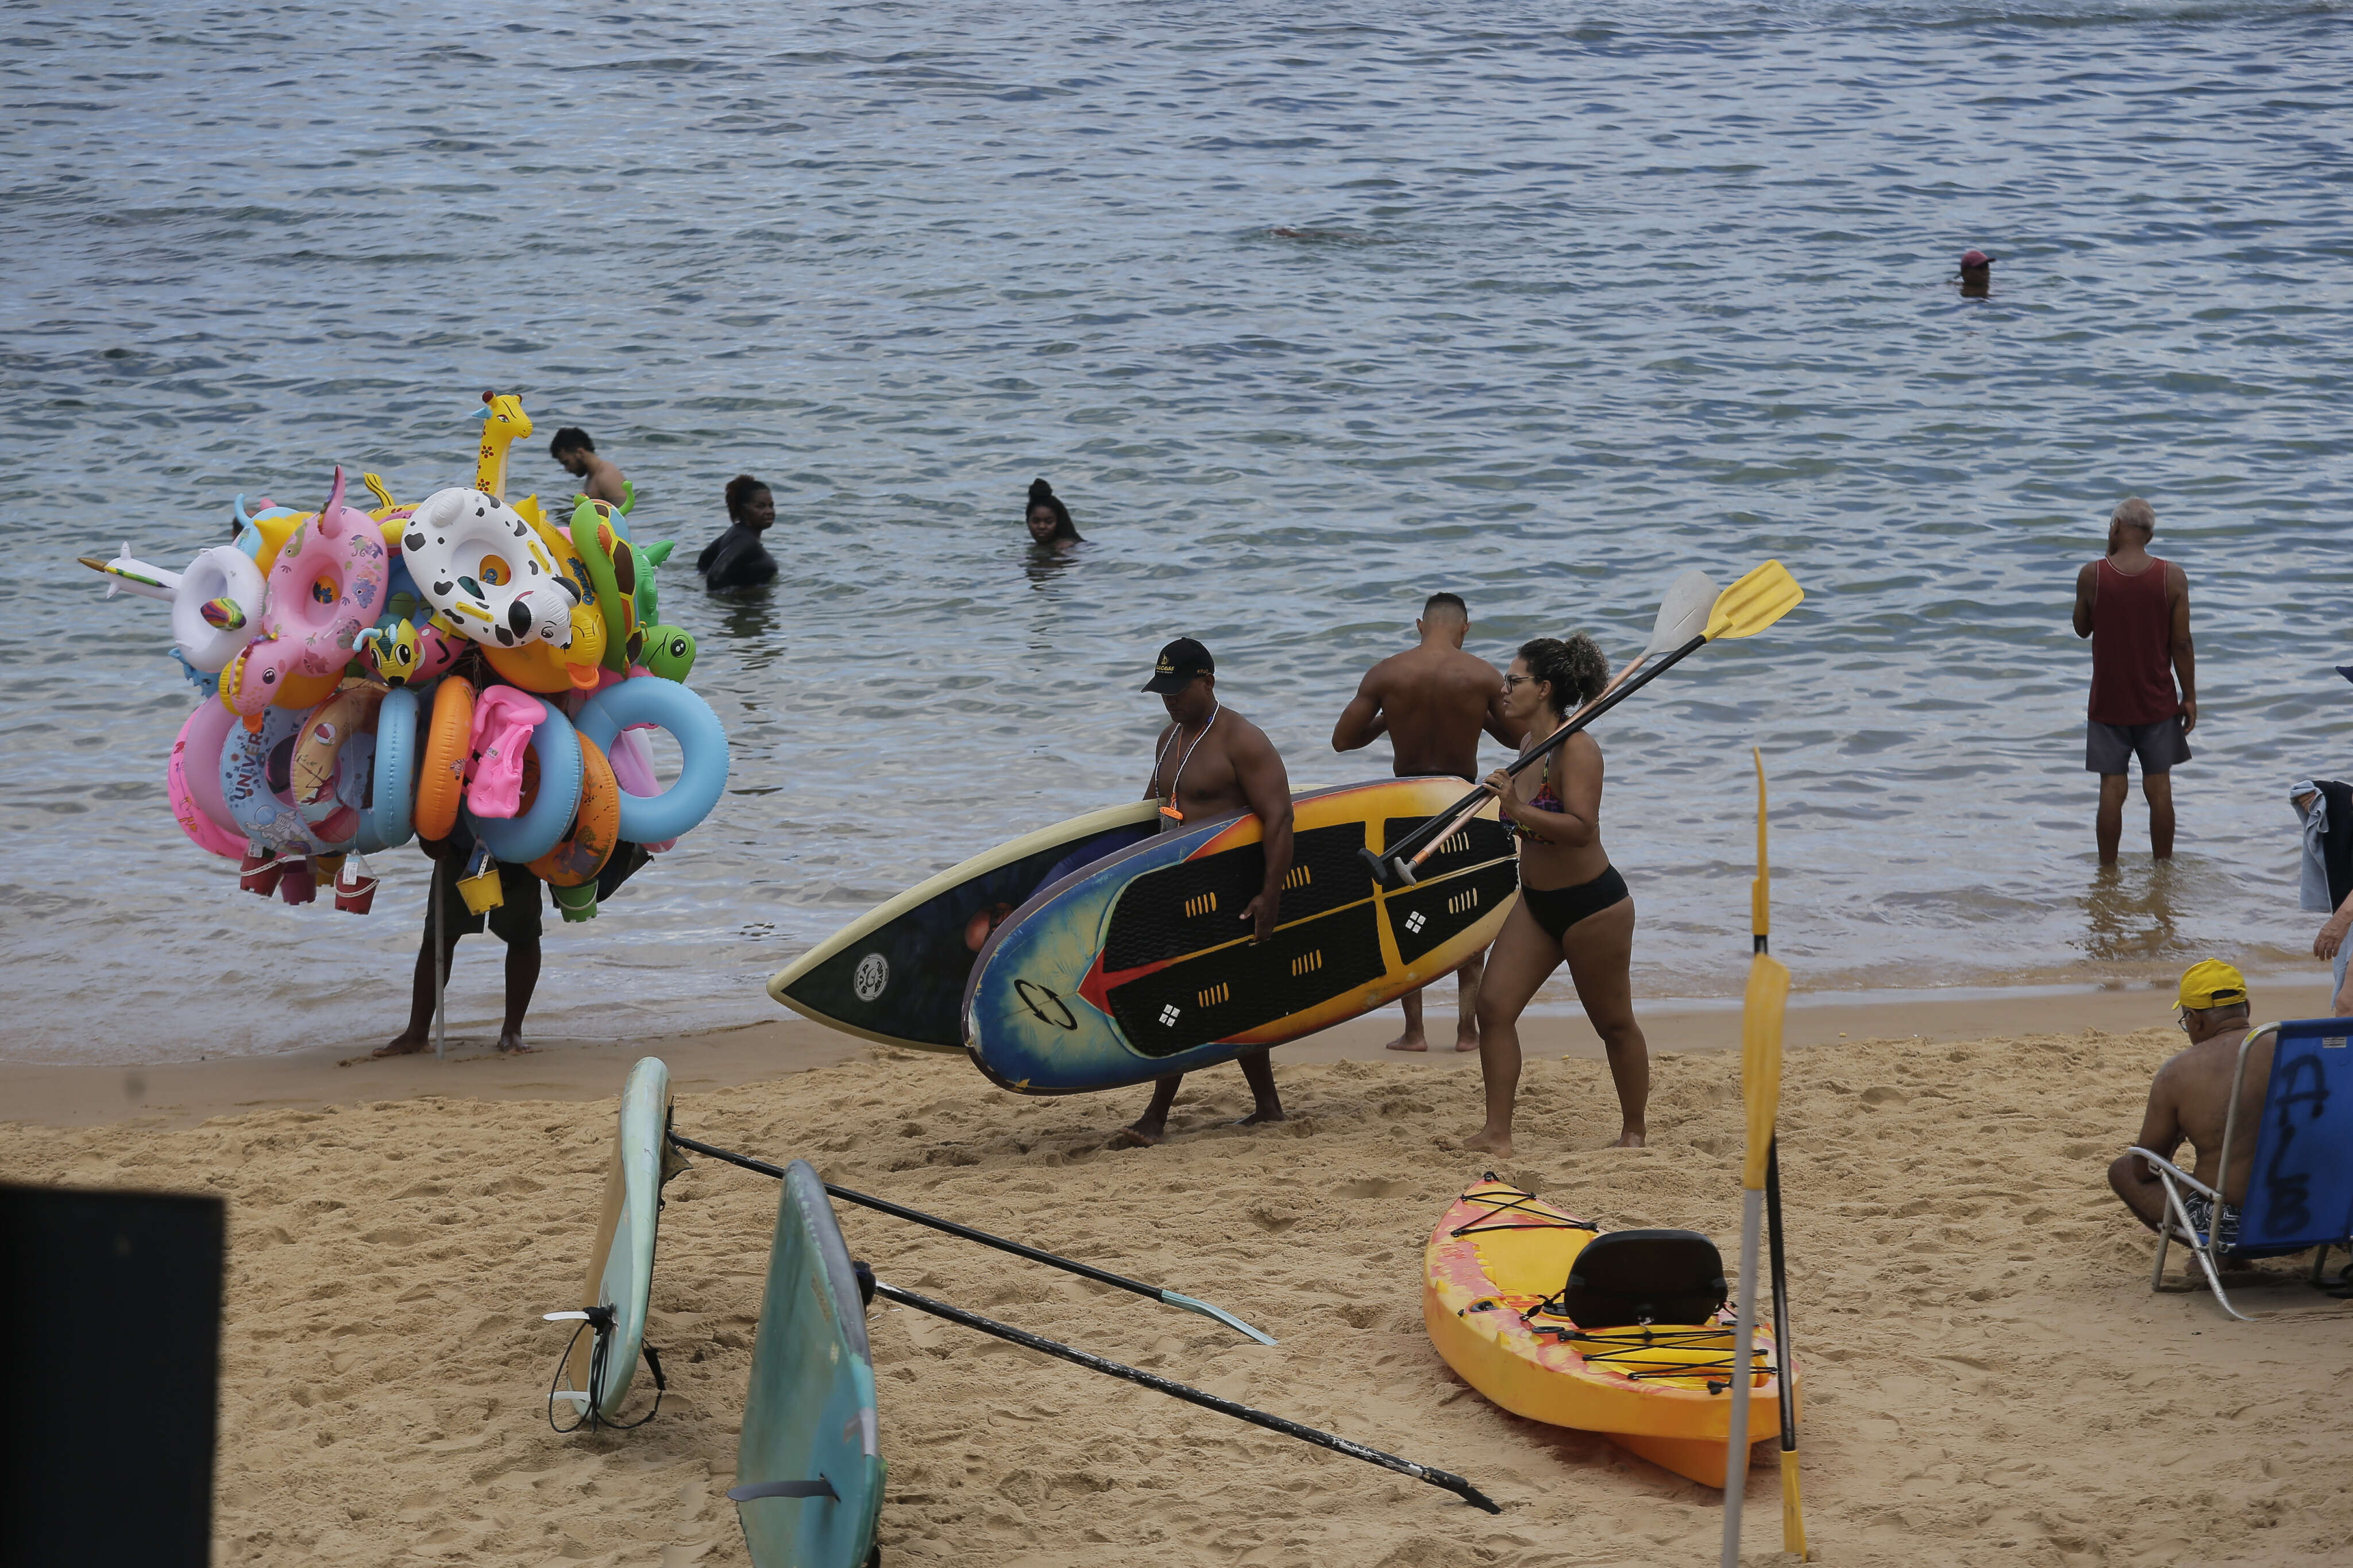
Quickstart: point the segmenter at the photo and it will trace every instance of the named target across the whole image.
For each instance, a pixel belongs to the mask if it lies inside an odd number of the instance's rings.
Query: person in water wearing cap
[[[1990,266],[1999,258],[1973,247],[1960,257],[1958,280],[1962,297],[1988,297],[1990,289]]]
[[[2220,1153],[2241,1043],[2250,1025],[2250,996],[2242,973],[2227,963],[2209,959],[2191,967],[2181,978],[2178,995],[2179,1025],[2191,1043],[2160,1067],[2152,1083],[2142,1126],[2134,1144],[2170,1160],[2184,1137],[2197,1149],[2192,1176],[2225,1195],[2219,1234],[2226,1247],[2238,1232],[2238,1213],[2255,1156],[2255,1138],[2235,1139],[2230,1170],[2220,1169]],[[2164,1189],[2153,1166],[2129,1152],[2111,1163],[2107,1176],[2116,1194],[2143,1224],[2155,1231],[2168,1219]],[[2274,1044],[2266,1040],[2249,1050],[2241,1094],[2242,1107],[2261,1107],[2268,1080]],[[2203,1232],[2212,1220],[2211,1205],[2200,1194],[2183,1194],[2189,1219]]]
[[[2186,737],[2196,727],[2195,664],[2186,574],[2180,566],[2148,553],[2155,516],[2147,501],[2134,496],[2118,504],[2111,517],[2105,556],[2080,569],[2073,620],[2077,637],[2093,639],[2093,671],[2088,707],[2085,769],[2101,775],[2094,838],[2101,865],[2114,865],[2117,859],[2131,758],[2139,757],[2153,856],[2161,861],[2172,856],[2176,826],[2169,770],[2192,757]]]
[[[1383,659],[1369,669],[1335,727],[1332,744],[1336,752],[1361,749],[1386,732],[1393,744],[1393,773],[1399,778],[1448,774],[1476,784],[1477,748],[1482,731],[1516,750],[1525,729],[1505,715],[1504,678],[1494,667],[1462,647],[1471,626],[1466,605],[1459,595],[1444,592],[1430,595],[1415,624],[1419,646]],[[1477,996],[1485,961],[1482,952],[1459,968],[1457,1051],[1478,1050]],[[1403,995],[1404,1031],[1386,1048],[1409,1052],[1428,1049],[1419,989]]]
[[[1232,813],[1254,813],[1263,825],[1264,872],[1261,891],[1237,914],[1255,942],[1268,940],[1277,926],[1281,888],[1293,862],[1293,813],[1287,772],[1272,743],[1261,729],[1236,711],[1223,709],[1215,690],[1214,660],[1202,643],[1187,637],[1167,644],[1160,652],[1154,676],[1142,689],[1161,696],[1171,721],[1157,741],[1152,777],[1145,798],[1161,800],[1161,831],[1182,832]],[[1184,1074],[1159,1077],[1147,1108],[1136,1121],[1113,1135],[1110,1147],[1143,1147],[1161,1142],[1167,1117]],[[1284,1121],[1266,1047],[1243,1052],[1237,1060],[1254,1096],[1254,1108],[1242,1126]]]

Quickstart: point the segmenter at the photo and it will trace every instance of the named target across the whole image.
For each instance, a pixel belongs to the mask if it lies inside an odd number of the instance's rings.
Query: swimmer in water
[[[775,506],[769,487],[749,475],[740,475],[729,482],[723,493],[732,523],[699,553],[695,568],[703,575],[708,592],[761,586],[773,581],[778,574],[778,565],[765,545],[761,536],[775,521]]]
[[[1960,257],[1957,280],[1962,297],[1987,298],[1990,290],[1990,266],[1999,258],[1973,247]]]
[[[1038,478],[1029,488],[1025,520],[1027,530],[1034,544],[1039,549],[1059,552],[1085,541],[1073,525],[1069,510],[1043,478]]]
[[[1223,709],[1215,692],[1214,661],[1204,645],[1187,637],[1167,644],[1159,655],[1154,678],[1143,689],[1161,696],[1171,721],[1157,741],[1153,777],[1145,799],[1161,799],[1161,831],[1180,833],[1229,813],[1256,813],[1261,821],[1265,871],[1260,891],[1238,915],[1256,942],[1272,936],[1278,920],[1282,885],[1293,864],[1293,807],[1286,769],[1266,733],[1238,712]],[[1109,1141],[1112,1148],[1145,1147],[1164,1141],[1167,1115],[1184,1074],[1159,1077],[1145,1112]],[[1240,1124],[1250,1125],[1284,1121],[1266,1047],[1242,1052],[1237,1060],[1254,1097],[1254,1110]]]
[[[579,492],[617,507],[628,502],[628,494],[624,475],[616,464],[597,454],[593,440],[580,427],[565,426],[555,432],[549,447],[551,457],[571,475],[586,481]]]
[[[1566,960],[1585,1013],[1604,1045],[1622,1115],[1617,1147],[1640,1147],[1645,1140],[1650,1075],[1647,1045],[1631,1006],[1630,961],[1636,915],[1630,891],[1601,843],[1599,828],[1604,770],[1601,752],[1588,732],[1571,734],[1545,762],[1514,777],[1499,768],[1483,782],[1520,837],[1520,897],[1490,952],[1477,1005],[1486,1121],[1461,1147],[1504,1156],[1513,1153],[1513,1122],[1522,1057],[1516,1023],[1541,984]],[[1580,633],[1565,641],[1542,637],[1523,646],[1505,679],[1504,714],[1528,733],[1524,753],[1558,731],[1572,713],[1599,696],[1609,677],[1606,661],[1591,638]]]

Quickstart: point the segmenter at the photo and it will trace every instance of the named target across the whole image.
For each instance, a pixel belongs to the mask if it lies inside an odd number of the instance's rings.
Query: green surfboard
[[[863,1297],[822,1181],[807,1163],[796,1160],[786,1168],[739,1443],[737,1484],[731,1491],[754,1568],[863,1568],[873,1556],[886,1468],[879,1453],[874,1381],[865,1324]]]
[[[562,1385],[552,1395],[585,1419],[592,1410],[598,1422],[617,1422],[635,1376],[646,1330],[662,1185],[683,1166],[667,1141],[672,1092],[667,1065],[650,1056],[635,1063],[624,1085],[618,1123],[582,1308],[610,1312],[609,1328],[593,1336],[579,1333],[566,1360]]]

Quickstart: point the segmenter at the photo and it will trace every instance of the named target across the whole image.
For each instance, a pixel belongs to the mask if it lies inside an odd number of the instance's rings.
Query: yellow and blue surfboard
[[[1295,796],[1293,858],[1272,938],[1259,944],[1240,915],[1263,885],[1262,826],[1255,816],[1230,816],[1134,846],[1047,884],[998,926],[972,968],[963,1000],[964,1045],[985,1075],[1018,1092],[1053,1095],[1116,1088],[1226,1061],[1252,1047],[1277,1045],[1356,1016],[1448,973],[1493,942],[1517,894],[1516,858],[1509,831],[1487,808],[1421,865],[1417,884],[1392,891],[1379,889],[1359,850],[1379,852],[1460,799],[1463,783],[1452,776],[1371,782]]]

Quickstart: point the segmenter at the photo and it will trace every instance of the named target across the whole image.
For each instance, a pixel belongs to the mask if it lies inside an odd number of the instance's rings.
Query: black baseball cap
[[[1181,691],[1198,676],[1214,674],[1214,660],[1204,645],[1192,637],[1181,637],[1166,644],[1159,653],[1154,677],[1141,689],[1146,692],[1166,695]]]

